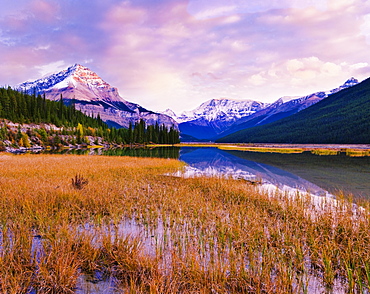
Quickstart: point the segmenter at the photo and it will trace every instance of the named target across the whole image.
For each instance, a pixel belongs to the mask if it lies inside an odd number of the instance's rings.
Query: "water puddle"
[[[217,252],[223,247],[216,244],[221,240],[215,239],[213,244],[209,244],[202,243],[201,237],[201,233],[188,224],[184,223],[174,226],[172,230],[176,230],[176,236],[180,232],[182,233],[174,239],[171,238],[171,231],[160,219],[155,226],[145,225],[141,224],[134,219],[126,219],[117,225],[111,225],[104,228],[104,231],[115,232],[110,236],[113,238],[124,238],[128,236],[135,238],[141,238],[144,252],[150,256],[163,255],[161,268],[163,272],[170,270],[171,264],[171,250],[175,248],[178,250],[180,247],[184,248],[184,253],[191,244],[203,244],[198,249],[204,252],[198,256],[202,261],[205,268],[208,264],[221,262],[226,269],[228,266],[228,257],[231,251],[231,245],[225,246],[223,253]],[[319,294],[323,293],[332,294],[345,294],[346,291],[342,281],[339,278],[335,279],[333,287],[330,290],[324,287],[319,277],[311,272],[309,261],[305,266],[305,272],[292,282],[292,287],[296,289],[295,293],[304,293]],[[97,273],[96,275],[90,276],[82,274],[79,278],[77,288],[75,293],[79,294],[92,293],[100,293],[113,294],[122,293],[116,288],[117,282],[114,277],[105,277],[101,274]],[[93,234],[97,231],[101,232],[101,228],[96,228],[92,225],[87,225],[89,232]]]
[[[233,250],[233,244],[220,245],[223,241],[218,237],[213,240],[213,245],[208,241],[202,239],[202,230],[196,225],[192,225],[184,221],[170,225],[161,219],[158,219],[156,223],[149,224],[145,222],[145,219],[136,217],[123,219],[119,224],[110,224],[99,226],[89,223],[78,228],[78,234],[87,234],[92,236],[92,241],[94,246],[101,246],[102,240],[108,236],[113,240],[129,238],[135,240],[140,240],[141,244],[141,248],[145,255],[156,257],[160,256],[161,264],[160,268],[162,272],[171,271],[172,261],[171,251],[181,252],[182,247],[185,259],[187,248],[192,248],[196,250],[197,254],[197,259],[202,262],[204,268],[211,264],[219,263],[226,270],[229,266],[229,257]],[[100,271],[96,271],[89,275],[81,272],[78,278],[76,288],[74,293],[79,294],[113,294],[124,293],[122,287],[119,286],[119,281],[114,277]],[[342,294],[346,293],[345,286],[339,278],[335,279],[333,289],[326,289],[323,285],[320,277],[313,273],[308,259],[305,265],[304,273],[295,277],[292,283],[293,288],[298,289],[293,293],[308,293],[317,294],[321,293],[334,294]],[[44,244],[45,240],[39,235],[33,235],[31,241],[31,255],[38,263],[44,254]],[[0,247],[3,251],[3,234],[1,231],[0,238]],[[8,234],[8,239],[12,241],[6,246],[11,246],[13,237]],[[37,294],[36,290],[30,290],[27,294]],[[248,267],[248,261],[246,260],[244,265]],[[206,228],[211,231],[214,228]],[[366,289],[363,293],[369,293]]]
[[[90,275],[82,274],[78,277],[76,290],[75,291],[76,294],[118,294],[123,292],[117,289],[117,281],[114,277],[110,276],[111,277],[106,277],[102,272],[96,271],[94,275]]]

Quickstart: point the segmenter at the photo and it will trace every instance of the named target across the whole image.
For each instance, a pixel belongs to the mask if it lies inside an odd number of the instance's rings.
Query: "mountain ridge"
[[[285,102],[280,98],[271,105],[263,110],[248,117],[241,119],[237,121],[227,130],[219,134],[216,139],[227,135],[240,130],[253,127],[258,126],[264,125],[272,122],[277,121],[283,118],[288,117],[305,109],[317,103],[331,95],[358,84],[358,80],[352,77],[343,84],[338,87],[328,91],[320,91]]]
[[[268,104],[257,101],[243,99],[218,98],[216,99],[211,99],[203,103],[198,107],[191,111],[184,111],[179,116],[173,117],[179,124],[179,129],[183,136],[188,138],[188,136],[196,138],[196,139],[205,140],[212,138],[223,130],[233,124],[236,120],[254,113],[259,110],[267,106]],[[172,110],[166,110],[166,114],[171,114]]]
[[[290,143],[345,144],[370,144],[370,122],[368,119],[368,113],[370,113],[370,77],[360,83],[336,92],[315,104],[291,116],[263,125],[241,130],[221,138],[216,142],[227,142],[231,143],[235,142],[266,143]]]

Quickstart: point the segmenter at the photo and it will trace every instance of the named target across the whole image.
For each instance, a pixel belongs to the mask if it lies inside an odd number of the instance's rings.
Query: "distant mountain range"
[[[267,124],[292,115],[317,103],[327,97],[342,90],[358,84],[358,80],[354,78],[349,78],[343,85],[329,91],[324,91],[318,92],[302,97],[283,97],[271,104],[250,100],[214,99],[207,101],[192,111],[186,111],[177,116],[169,109],[165,113],[173,117],[179,124],[179,128],[181,132],[183,141],[190,140],[190,141],[205,140],[214,140],[238,131],[244,129]]]
[[[223,98],[224,99],[212,99],[202,104],[197,108],[192,111],[186,111],[178,116],[172,116],[179,124],[179,128],[182,135],[183,136],[187,135],[199,139],[211,139],[224,130],[230,127],[235,121],[265,108],[267,104],[251,100],[235,100]],[[166,114],[171,115],[171,111],[167,110]]]
[[[285,118],[263,125],[243,129],[219,139],[217,142],[255,142],[288,143],[357,143],[370,144],[370,122],[369,118],[370,108],[370,78],[362,82],[342,90],[338,91],[334,91],[332,95],[301,111]]]
[[[89,115],[93,114],[95,117],[99,114],[100,118],[110,126],[121,127],[128,127],[130,123],[134,123],[143,118],[147,125],[162,124],[168,127],[173,126],[177,128],[177,123],[169,116],[148,110],[137,104],[129,102],[124,99],[118,94],[118,90],[101,79],[96,73],[81,65],[76,64],[62,71],[31,82],[26,82],[15,86],[15,89],[30,94],[38,94],[45,95],[47,99],[59,101],[62,95],[64,103],[69,104],[74,103],[76,108]]]

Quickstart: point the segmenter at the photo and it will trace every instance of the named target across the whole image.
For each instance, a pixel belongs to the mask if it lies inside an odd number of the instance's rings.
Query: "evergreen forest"
[[[169,128],[163,125],[146,125],[145,121],[141,120],[133,124],[130,124],[129,128],[118,128],[110,127],[100,119],[99,113],[96,117],[92,114],[90,116],[83,113],[75,108],[74,103],[65,106],[62,95],[58,101],[51,101],[40,95],[30,95],[9,88],[0,88],[0,136],[0,140],[3,147],[5,142],[14,147],[30,147],[34,145],[44,146],[58,147],[70,145],[88,144],[146,144],[150,143],[159,144],[174,144],[179,142],[179,132],[173,127]]]

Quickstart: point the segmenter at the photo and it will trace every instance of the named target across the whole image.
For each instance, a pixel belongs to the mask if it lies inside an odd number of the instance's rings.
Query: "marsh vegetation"
[[[99,273],[101,281],[106,277],[114,278],[117,293],[316,293],[341,293],[366,292],[370,285],[370,243],[369,202],[363,202],[356,205],[344,198],[317,202],[310,196],[297,194],[293,197],[278,192],[268,193],[257,186],[249,185],[242,181],[222,178],[185,178],[168,176],[183,165],[180,161],[169,159],[63,155],[0,155],[0,204],[1,243],[0,250],[0,293],[75,293],[80,276]]]

